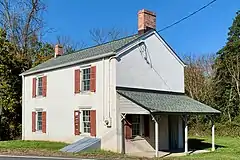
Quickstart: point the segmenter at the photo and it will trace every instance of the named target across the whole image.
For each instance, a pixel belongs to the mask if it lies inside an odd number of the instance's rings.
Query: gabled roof
[[[184,66],[184,62],[180,59],[174,51],[164,40],[155,30],[151,30],[141,35],[136,34],[112,41],[99,45],[94,46],[77,51],[73,53],[60,56],[56,58],[53,58],[41,64],[37,65],[37,66],[26,71],[21,74],[22,75],[29,75],[51,70],[68,66],[80,63],[87,61],[94,60],[102,58],[111,56],[116,55],[116,52],[128,45],[131,44],[144,37],[152,34],[156,34],[160,40],[164,42],[165,45],[178,61]]]
[[[63,55],[59,57],[55,58],[53,58],[43,63],[38,65],[35,67],[28,70],[21,74],[24,75],[32,74],[34,73],[44,71],[50,69],[58,68],[64,65],[73,64],[78,63],[79,60],[85,60],[88,58],[93,57],[97,57],[103,55],[103,57],[107,56],[107,55],[111,56],[112,52],[113,52],[121,48],[140,37],[138,34],[134,34],[136,35],[133,35],[116,40],[112,41],[99,45],[83,49],[70,54]]]
[[[178,114],[176,113],[183,114],[187,113],[194,114],[214,114],[219,113],[221,112],[213,108],[195,100],[181,93],[172,92],[160,91],[141,89],[131,88],[117,87],[117,92],[124,97],[128,99],[134,103],[139,105],[144,108],[153,113],[173,113]]]

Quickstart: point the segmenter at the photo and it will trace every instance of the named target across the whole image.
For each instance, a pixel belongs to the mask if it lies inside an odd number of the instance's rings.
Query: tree
[[[102,44],[107,42],[110,41],[118,39],[124,36],[127,36],[128,35],[128,31],[127,33],[126,31],[115,28],[107,29],[100,29],[94,28],[89,31],[90,33],[91,38],[95,44],[96,42],[97,46],[98,44]]]
[[[18,75],[21,73],[27,68],[28,68],[28,63],[26,63],[26,59],[25,59],[20,55],[15,53],[15,46],[11,42],[7,40],[7,35],[5,31],[1,29],[0,30],[0,85],[0,106],[2,107],[1,126],[1,132],[0,137],[4,140],[8,139],[12,139],[20,135],[21,131],[21,96],[20,96],[22,92],[21,81],[21,77]]]
[[[70,37],[66,36],[57,36],[57,43],[62,45],[64,52],[64,54],[67,54],[72,53],[79,49],[81,49],[87,46],[86,45],[84,42],[81,42],[77,43],[73,41]]]
[[[196,57],[190,55],[185,57],[185,62],[187,65],[185,69],[185,90],[186,92],[190,97],[207,104],[212,106],[214,104],[213,101],[211,93],[213,92],[213,87],[212,89],[213,84],[212,77],[213,79],[214,72],[212,68],[213,64],[214,64],[215,56],[211,54],[207,55],[204,55]]]
[[[35,56],[32,60],[32,67],[34,67],[54,57],[54,49],[53,45],[52,45],[48,43],[39,42],[35,44],[34,48],[30,48],[36,53],[34,54]]]
[[[213,107],[215,106],[214,99],[214,83],[213,81],[214,71],[212,67],[214,63],[215,57],[212,53],[208,55],[195,56],[189,55],[190,56],[185,56],[185,62],[187,65],[185,68],[185,93],[190,97],[203,103]],[[208,117],[200,115],[195,115],[197,116],[191,116],[190,119],[190,127],[192,123],[195,128],[196,124],[194,123],[200,123],[204,124],[209,122],[209,121]]]
[[[44,3],[40,0],[13,0],[15,1],[9,0],[1,0],[0,3],[0,22],[2,28],[7,32],[8,38],[14,45],[17,54],[25,54],[31,57],[32,52],[29,52],[29,48],[31,48],[31,46],[33,39],[38,38],[42,33],[42,31],[44,24],[42,17],[42,13],[44,12],[46,7],[45,7]]]
[[[214,78],[215,83],[216,93],[215,100],[218,107],[222,112],[224,116],[224,120],[225,119],[227,118],[229,122],[230,122],[239,115],[240,109],[240,12],[237,12],[234,20],[232,25],[229,29],[228,37],[226,45],[216,54],[218,55],[214,66],[216,70],[216,74]]]

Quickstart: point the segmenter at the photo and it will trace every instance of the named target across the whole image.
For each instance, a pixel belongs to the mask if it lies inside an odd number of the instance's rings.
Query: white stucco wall
[[[75,66],[47,72],[39,75],[47,75],[47,97],[42,97],[32,98],[32,80],[36,75],[28,76],[24,78],[23,89],[23,116],[22,120],[23,127],[22,138],[25,140],[42,140],[57,141],[72,142],[80,139],[85,135],[75,136],[74,133],[74,110],[83,109],[91,109],[96,110],[96,126],[97,137],[101,138],[102,140],[101,144],[103,149],[110,149],[114,151],[119,151],[118,146],[120,142],[117,138],[117,124],[118,122],[116,108],[116,78],[115,59],[111,59],[111,66],[109,71],[109,60],[106,59],[87,64],[80,64]],[[74,69],[87,65],[96,65],[96,93],[86,93],[74,94]],[[34,111],[39,108],[40,108],[47,112],[46,123],[47,129],[47,134],[39,133],[32,133],[32,111]],[[112,126],[109,128],[105,126],[103,122],[105,118],[110,116],[112,120]],[[112,77],[109,78],[109,72]],[[110,95],[109,92],[109,87],[110,85]],[[109,84],[109,80],[112,82]],[[109,101],[109,95],[111,96]]]
[[[176,57],[170,51],[170,50],[163,41],[159,39],[159,37],[154,34],[142,40],[145,44],[145,50],[143,45],[137,46],[120,55],[117,65],[117,86],[149,89],[160,90],[164,90],[178,92],[184,92],[184,67]],[[147,62],[144,58],[147,57]]]

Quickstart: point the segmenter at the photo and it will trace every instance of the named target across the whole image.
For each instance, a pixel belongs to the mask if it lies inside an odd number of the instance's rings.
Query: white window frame
[[[43,76],[37,76],[36,79],[36,96],[38,97],[42,97],[43,95]],[[42,81],[42,87],[41,85],[42,91],[41,93],[42,93],[40,96],[39,91],[39,83],[38,85],[39,81],[40,77]]]
[[[83,66],[85,67],[81,67],[81,76],[80,74],[81,78],[81,83],[80,81],[81,85],[80,83],[81,91],[84,92],[90,92],[91,90],[90,91],[91,86],[90,88],[91,78],[90,80],[91,76],[91,66]],[[89,82],[89,89],[88,90],[84,90],[84,77],[83,79],[84,75],[84,70],[87,70],[85,69],[89,69],[89,79],[87,79]]]
[[[89,123],[91,123],[90,118],[91,107],[83,107],[85,108],[79,107],[80,113],[80,129],[81,135],[86,136],[90,136],[91,129],[91,125],[90,128],[89,133],[85,132],[84,133],[84,128],[83,113],[85,111],[89,111]]]
[[[39,112],[41,112],[43,117],[43,112],[45,111],[41,108],[36,108],[34,112],[36,113],[35,120],[35,127],[36,133],[42,133],[42,127],[41,130],[39,130],[38,125],[38,116]],[[41,123],[42,121],[42,117],[41,118]],[[43,127],[43,122],[42,125]]]
[[[82,114],[81,118],[82,122],[81,120],[82,132],[83,134],[90,135],[91,129],[90,122],[91,124],[90,118],[90,114],[91,110],[85,109],[80,112],[82,113],[81,116]],[[89,112],[89,121],[85,121],[83,120],[84,118],[84,112]],[[89,132],[85,132],[84,129],[84,124],[85,122],[89,123]]]

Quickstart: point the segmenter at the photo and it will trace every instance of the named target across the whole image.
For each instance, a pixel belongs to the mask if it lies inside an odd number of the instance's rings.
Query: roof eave
[[[106,57],[113,56],[117,53],[114,52],[108,52],[110,53],[103,54],[96,56],[83,59],[72,62],[67,63],[59,65],[54,66],[41,69],[28,72],[29,71],[26,71],[20,74],[20,76],[25,76],[37,73],[46,72],[44,71],[54,70],[60,68],[69,66],[74,65],[79,63],[83,63],[84,62],[98,59]]]

